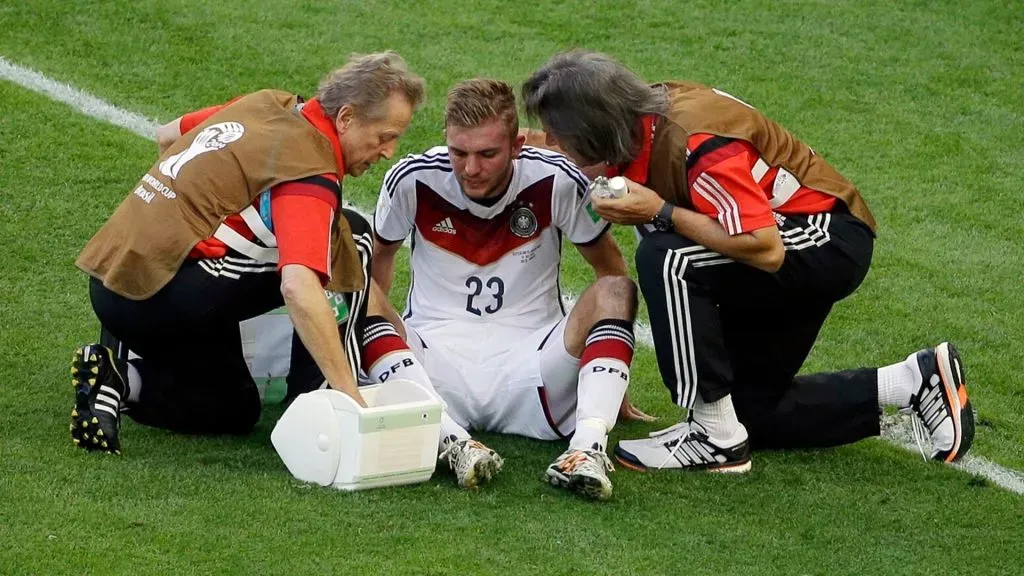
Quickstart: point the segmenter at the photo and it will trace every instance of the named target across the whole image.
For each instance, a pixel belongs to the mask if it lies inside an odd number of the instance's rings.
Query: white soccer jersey
[[[420,155],[411,155],[394,165],[385,176],[374,217],[375,231],[380,241],[397,243],[413,233],[411,262],[413,276],[404,319],[420,335],[436,334],[451,345],[454,340],[496,345],[504,337],[513,339],[559,320],[563,315],[559,282],[562,234],[575,244],[585,245],[596,241],[609,226],[592,211],[586,191],[587,179],[570,161],[560,154],[525,146],[515,163],[508,191],[494,206],[484,206],[467,199],[455,178],[446,147],[441,146]]]

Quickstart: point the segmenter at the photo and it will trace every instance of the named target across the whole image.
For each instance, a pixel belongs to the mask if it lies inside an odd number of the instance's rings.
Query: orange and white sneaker
[[[967,393],[962,360],[955,347],[950,342],[943,342],[934,348],[919,351],[915,355],[921,378],[918,389],[912,394],[909,407],[904,410],[914,413],[914,435],[923,456],[946,462],[955,462],[964,456],[972,445],[975,429],[973,412]]]
[[[615,450],[616,459],[623,467],[639,471],[670,469],[727,473],[745,473],[751,470],[751,452],[746,429],[741,423],[731,438],[723,439],[711,438],[703,426],[693,421],[682,421],[666,429],[654,432],[644,439],[620,441]]]
[[[503,459],[493,450],[471,438],[457,439],[453,434],[445,443],[445,447],[439,456],[439,460],[446,463],[456,475],[459,486],[470,489],[475,488],[491,480],[501,469],[503,465]]]
[[[612,484],[606,473],[614,470],[609,458],[602,450],[583,450],[569,449],[564,452],[547,468],[546,475],[547,481],[555,486],[562,487],[592,499],[599,500],[607,500],[611,498],[613,490]]]

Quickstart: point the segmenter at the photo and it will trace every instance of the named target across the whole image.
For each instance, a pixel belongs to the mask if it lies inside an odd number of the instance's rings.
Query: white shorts
[[[579,359],[566,352],[563,338],[567,317],[538,330],[517,335],[503,332],[489,338],[459,341],[422,334],[407,326],[409,346],[422,363],[435,388],[447,404],[449,416],[466,429],[518,435],[543,440],[555,440],[570,437],[574,431],[579,367]]]

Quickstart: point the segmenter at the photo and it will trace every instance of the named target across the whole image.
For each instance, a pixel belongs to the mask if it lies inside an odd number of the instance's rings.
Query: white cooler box
[[[343,490],[354,490],[427,481],[436,467],[442,405],[440,401],[420,385],[408,380],[390,380],[384,384],[361,387],[360,391],[369,408],[362,408],[344,393],[330,389],[317,390],[298,396],[276,424],[271,436],[272,444],[291,473],[300,480]]]

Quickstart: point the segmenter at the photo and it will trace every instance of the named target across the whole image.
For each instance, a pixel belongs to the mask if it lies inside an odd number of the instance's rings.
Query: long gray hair
[[[527,115],[542,122],[567,152],[588,164],[603,162],[616,166],[631,161],[639,151],[641,129],[639,119],[644,115],[666,113],[668,101],[664,91],[651,87],[633,72],[606,54],[581,50],[557,53],[522,85],[522,95]]]

